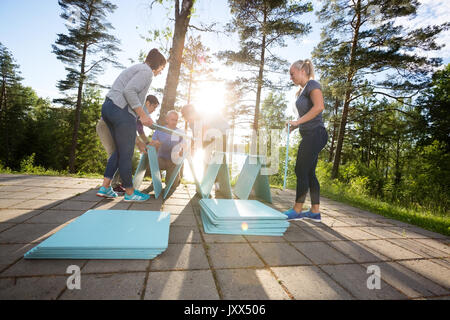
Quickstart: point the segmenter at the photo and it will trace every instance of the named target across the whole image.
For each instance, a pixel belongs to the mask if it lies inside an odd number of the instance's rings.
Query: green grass
[[[336,201],[348,204],[358,208],[363,209],[390,218],[417,226],[435,232],[445,235],[450,236],[450,215],[437,214],[426,210],[418,210],[408,209],[372,198],[367,196],[346,192],[341,190],[339,191],[335,190],[331,187],[321,185],[321,195]]]

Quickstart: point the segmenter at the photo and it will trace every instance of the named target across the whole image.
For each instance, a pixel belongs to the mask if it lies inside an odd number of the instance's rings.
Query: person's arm
[[[161,141],[160,143],[159,138],[158,131],[155,131],[153,134],[152,139],[149,143],[149,145],[155,147],[157,151],[161,145]]]
[[[324,102],[322,92],[320,89],[313,89],[310,93],[310,97],[313,104],[312,108],[304,115],[297,120],[295,121],[291,121],[289,122],[291,126],[299,126],[299,125],[307,122],[313,119],[318,115],[324,110]]]
[[[139,137],[142,142],[147,145],[148,143],[149,145],[149,141],[144,131],[143,126],[140,120],[137,120],[136,125],[137,130],[138,134]]]
[[[152,79],[152,71],[139,71],[129,81],[124,89],[123,93],[126,100],[128,104],[135,112],[139,117],[143,125],[149,126],[153,125],[153,121],[145,112],[141,103],[139,99],[138,93],[144,90],[149,87]]]
[[[146,148],[146,144],[141,141],[137,136],[136,138],[136,145],[140,151],[140,152],[145,154],[147,153]]]

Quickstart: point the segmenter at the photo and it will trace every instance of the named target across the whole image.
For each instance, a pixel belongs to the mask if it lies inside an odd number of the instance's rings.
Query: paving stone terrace
[[[226,299],[286,300],[296,299],[450,299],[450,238],[439,234],[322,198],[322,223],[293,221],[283,237],[228,235],[204,234],[194,185],[180,185],[172,196],[165,201],[152,199],[146,203],[124,203],[121,198],[110,200],[98,198],[95,194],[101,181],[97,179],[16,175],[0,175],[0,299]],[[152,260],[26,260],[22,257],[27,251],[90,209],[135,210],[166,211],[171,213],[169,246],[163,254]],[[294,198],[294,192],[273,189],[273,207],[281,211],[288,209]],[[81,268],[81,289],[68,290],[67,285],[69,275],[65,272],[71,264]],[[381,277],[379,289],[368,289],[367,282],[375,284],[370,266],[378,266]],[[141,189],[149,185],[145,182]]]

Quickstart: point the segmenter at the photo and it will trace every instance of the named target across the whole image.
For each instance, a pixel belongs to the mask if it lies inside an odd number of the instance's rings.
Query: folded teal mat
[[[89,210],[74,221],[26,253],[24,257],[28,259],[151,259],[162,253],[168,246],[170,219],[170,213],[155,211],[102,210]]]

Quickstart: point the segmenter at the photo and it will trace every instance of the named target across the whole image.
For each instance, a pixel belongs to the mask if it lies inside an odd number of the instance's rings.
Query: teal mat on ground
[[[89,210],[74,221],[26,253],[24,257],[28,259],[152,259],[166,250],[168,243],[170,220],[170,213],[155,211],[102,210]]]
[[[205,233],[255,235],[282,236],[289,226],[286,215],[256,200],[209,199],[201,199],[199,203],[201,210],[201,216]]]

